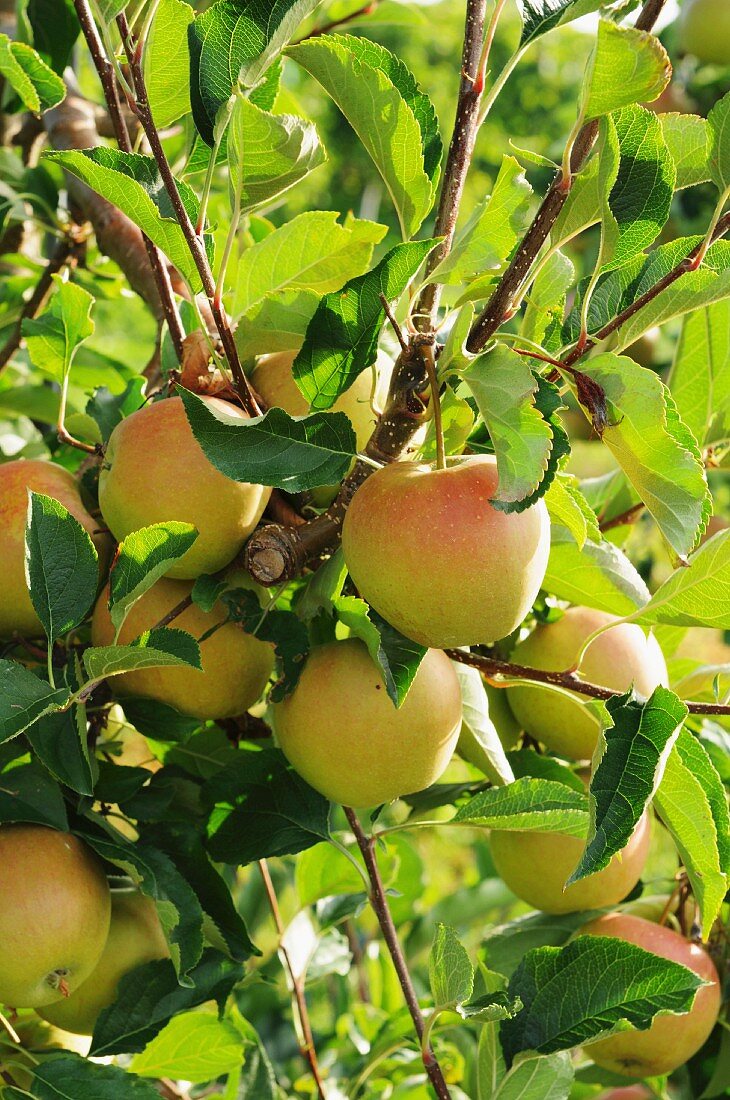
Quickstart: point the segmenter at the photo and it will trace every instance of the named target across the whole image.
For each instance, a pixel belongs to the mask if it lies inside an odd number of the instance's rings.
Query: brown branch
[[[203,238],[197,234],[183,202],[151,112],[141,61],[141,52],[129,27],[126,17],[122,12],[117,18],[117,23],[127,58],[136,100],[135,109],[156,162],[164,185],[198,272],[242,405],[251,416],[258,416],[260,412],[243,370],[228,318],[222,305],[217,298],[215,282],[204,246]]]
[[[74,0],[75,9],[104,92],[114,133],[120,150],[127,153],[133,152],[112,64],[107,57],[87,0]],[[185,334],[174,299],[170,276],[166,263],[157,247],[144,233],[143,239],[156,284],[160,305],[168,327],[178,361],[182,362],[183,342]]]
[[[487,678],[500,676],[546,684],[567,689],[588,697],[603,700],[608,700],[626,693],[583,681],[574,671],[549,671],[511,663],[457,649],[446,649],[445,653],[451,659],[478,669]],[[684,701],[690,713],[709,715],[730,715],[730,705],[688,701]]]
[[[294,43],[296,45],[316,37],[322,36],[359,18],[373,13],[377,8],[379,0],[370,0],[370,2],[344,16],[313,28],[310,32],[303,36]]]
[[[547,239],[568,197],[573,179],[585,164],[594,146],[600,126],[596,120],[591,120],[582,127],[577,136],[570,157],[570,178],[564,181],[562,170],[558,171],[533,221],[511,261],[486,305],[472,326],[467,345],[469,351],[474,354],[483,348],[502,324],[513,315],[514,304],[544,243]],[[638,30],[650,31],[667,0],[646,0],[636,24]]]
[[[24,320],[36,317],[46,302],[53,286],[53,276],[66,267],[71,268],[75,267],[84,248],[85,236],[78,227],[72,226],[64,237],[58,241],[48,262],[32,294],[23,307],[10,336],[0,352],[0,372],[2,372],[22,343],[22,325]]]
[[[301,1055],[307,1061],[316,1085],[319,1100],[326,1100],[326,1095],[316,1053],[306,1001],[303,983],[296,973],[290,956],[284,944],[285,931],[274,886],[269,871],[267,861],[263,858],[258,864],[279,938],[279,951],[288,972],[295,1000],[304,1043],[300,1048]]]
[[[192,594],[189,594],[184,597],[175,605],[151,628],[155,630],[167,627],[171,623],[193,604]]]
[[[394,965],[419,1041],[423,1039],[425,1025],[414,986],[399,942],[374,850],[374,838],[366,836],[353,809],[349,807],[343,807],[363,858],[371,886],[369,899],[379,923],[383,937]],[[451,1100],[441,1067],[430,1045],[423,1055],[424,1067],[439,1100]]]
[[[600,531],[603,532],[623,526],[631,525],[635,523],[641,515],[646,506],[643,502],[639,502],[613,518],[600,522],[599,527]]]

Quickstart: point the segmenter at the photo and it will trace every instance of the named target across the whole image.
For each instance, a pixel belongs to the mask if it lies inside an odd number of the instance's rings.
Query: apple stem
[[[423,348],[423,358],[431,390],[433,409],[434,426],[436,439],[437,461],[437,467],[440,471],[446,468],[446,457],[443,430],[442,413],[440,400],[439,387],[433,344],[426,344]]]

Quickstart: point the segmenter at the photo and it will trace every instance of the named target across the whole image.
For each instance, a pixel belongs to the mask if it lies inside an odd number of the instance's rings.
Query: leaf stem
[[[433,345],[429,344],[423,347],[423,355],[431,392],[431,401],[433,408],[434,427],[436,440],[437,461],[436,465],[438,470],[444,470],[446,466],[446,460],[439,387]]]
[[[65,372],[61,386],[58,416],[57,421],[57,436],[60,442],[82,451],[88,454],[99,455],[102,449],[100,444],[96,445],[84,443],[73,436],[66,430],[65,423],[70,369]]]

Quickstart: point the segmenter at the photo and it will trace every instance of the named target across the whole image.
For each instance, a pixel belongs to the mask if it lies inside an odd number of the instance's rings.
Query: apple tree
[[[730,14],[723,0],[649,0],[444,0],[436,6],[376,0],[0,0],[0,1097],[4,1100],[284,1100],[543,1100],[629,1095],[689,1099],[730,1094],[730,1048],[725,1002],[729,950],[730,604]]]

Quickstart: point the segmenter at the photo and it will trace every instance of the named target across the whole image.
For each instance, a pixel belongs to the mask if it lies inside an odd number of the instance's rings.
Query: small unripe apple
[[[189,579],[220,570],[234,558],[260,519],[271,492],[269,487],[234,481],[221,473],[208,461],[190,428],[182,401],[178,396],[144,406],[120,422],[111,434],[99,478],[99,503],[105,520],[117,540],[121,541],[133,531],[160,522],[175,520],[192,524],[199,531],[195,544],[167,571],[170,577]],[[241,420],[249,419],[247,413],[233,404],[211,397],[202,399],[210,409]]]
[[[116,999],[117,986],[124,975],[145,963],[169,957],[169,949],[152,899],[134,890],[112,892],[111,920],[107,942],[100,959],[91,974],[70,997],[41,1008],[39,1015],[53,1025],[74,1034],[92,1035],[99,1013]]]
[[[295,690],[272,708],[276,741],[294,768],[310,785],[334,802],[359,808],[375,806],[428,787],[442,775],[455,749],[461,722],[461,696],[458,678],[446,655],[432,649],[425,655],[403,704],[398,710],[388,696],[379,671],[363,642],[351,638],[312,649]]]
[[[658,685],[668,685],[667,667],[659,645],[653,635],[646,636],[641,628],[634,624],[618,623],[590,643],[578,671],[585,681],[623,692],[633,686],[638,696],[647,699]],[[597,743],[599,723],[589,710],[584,699],[524,683],[507,689],[510,705],[517,719],[528,733],[558,754],[574,759],[591,759]],[[555,623],[538,625],[526,639],[515,647],[511,659],[516,663],[543,670],[565,671],[574,667],[585,639],[596,629],[612,621],[615,617],[603,612],[583,607],[572,607]]]
[[[495,867],[500,877],[515,895],[536,909],[555,914],[614,906],[629,894],[639,880],[648,856],[651,831],[649,819],[645,813],[640,820],[633,834],[620,854],[613,857],[607,867],[565,888],[566,882],[577,866],[584,847],[584,839],[563,834],[534,831],[491,830],[490,845]]]
[[[25,535],[30,491],[48,496],[60,502],[91,536],[101,557],[105,557],[111,541],[100,529],[103,525],[88,513],[81,499],[77,483],[71,473],[59,466],[44,460],[20,459],[0,465],[0,524],[2,531],[0,542],[0,638],[8,638],[15,632],[25,637],[35,637],[44,633],[31,601],[25,577]]]
[[[273,667],[273,647],[245,632],[239,624],[226,621],[226,611],[219,603],[208,613],[193,603],[169,624],[199,638],[213,627],[220,627],[200,644],[202,670],[186,667],[149,668],[115,676],[109,683],[119,695],[138,695],[166,703],[182,713],[205,721],[241,715],[260,698]],[[120,631],[119,644],[127,644],[155,625],[192,592],[192,583],[162,577],[132,607]],[[92,643],[96,646],[113,645],[115,631],[108,610],[108,586],[97,601],[92,620]]]
[[[395,462],[373,473],[356,492],[345,517],[342,541],[345,559],[355,586],[374,609],[403,634],[425,646],[442,648],[492,642],[510,634],[525,617],[537,595],[546,571],[551,529],[546,506],[542,500],[520,513],[503,513],[488,503],[497,491],[498,477],[496,459],[482,455],[456,459],[443,470],[410,462]]]
[[[668,1074],[688,1061],[703,1045],[714,1028],[721,1005],[721,991],[717,971],[709,955],[701,946],[691,943],[670,929],[635,916],[619,913],[612,913],[589,923],[582,930],[581,934],[615,937],[636,945],[663,958],[676,962],[693,971],[708,983],[697,990],[690,1012],[680,1015],[662,1015],[655,1017],[649,1029],[624,1031],[587,1045],[586,1052],[597,1065],[617,1073],[637,1077],[651,1077]]]
[[[13,1007],[41,1007],[69,995],[86,980],[101,956],[108,934],[110,919],[110,892],[101,863],[84,843],[71,835],[41,825],[0,825],[0,1003]]]
[[[679,40],[681,49],[685,52],[693,54],[700,62],[730,65],[730,6],[726,0],[684,0],[679,25]]]

